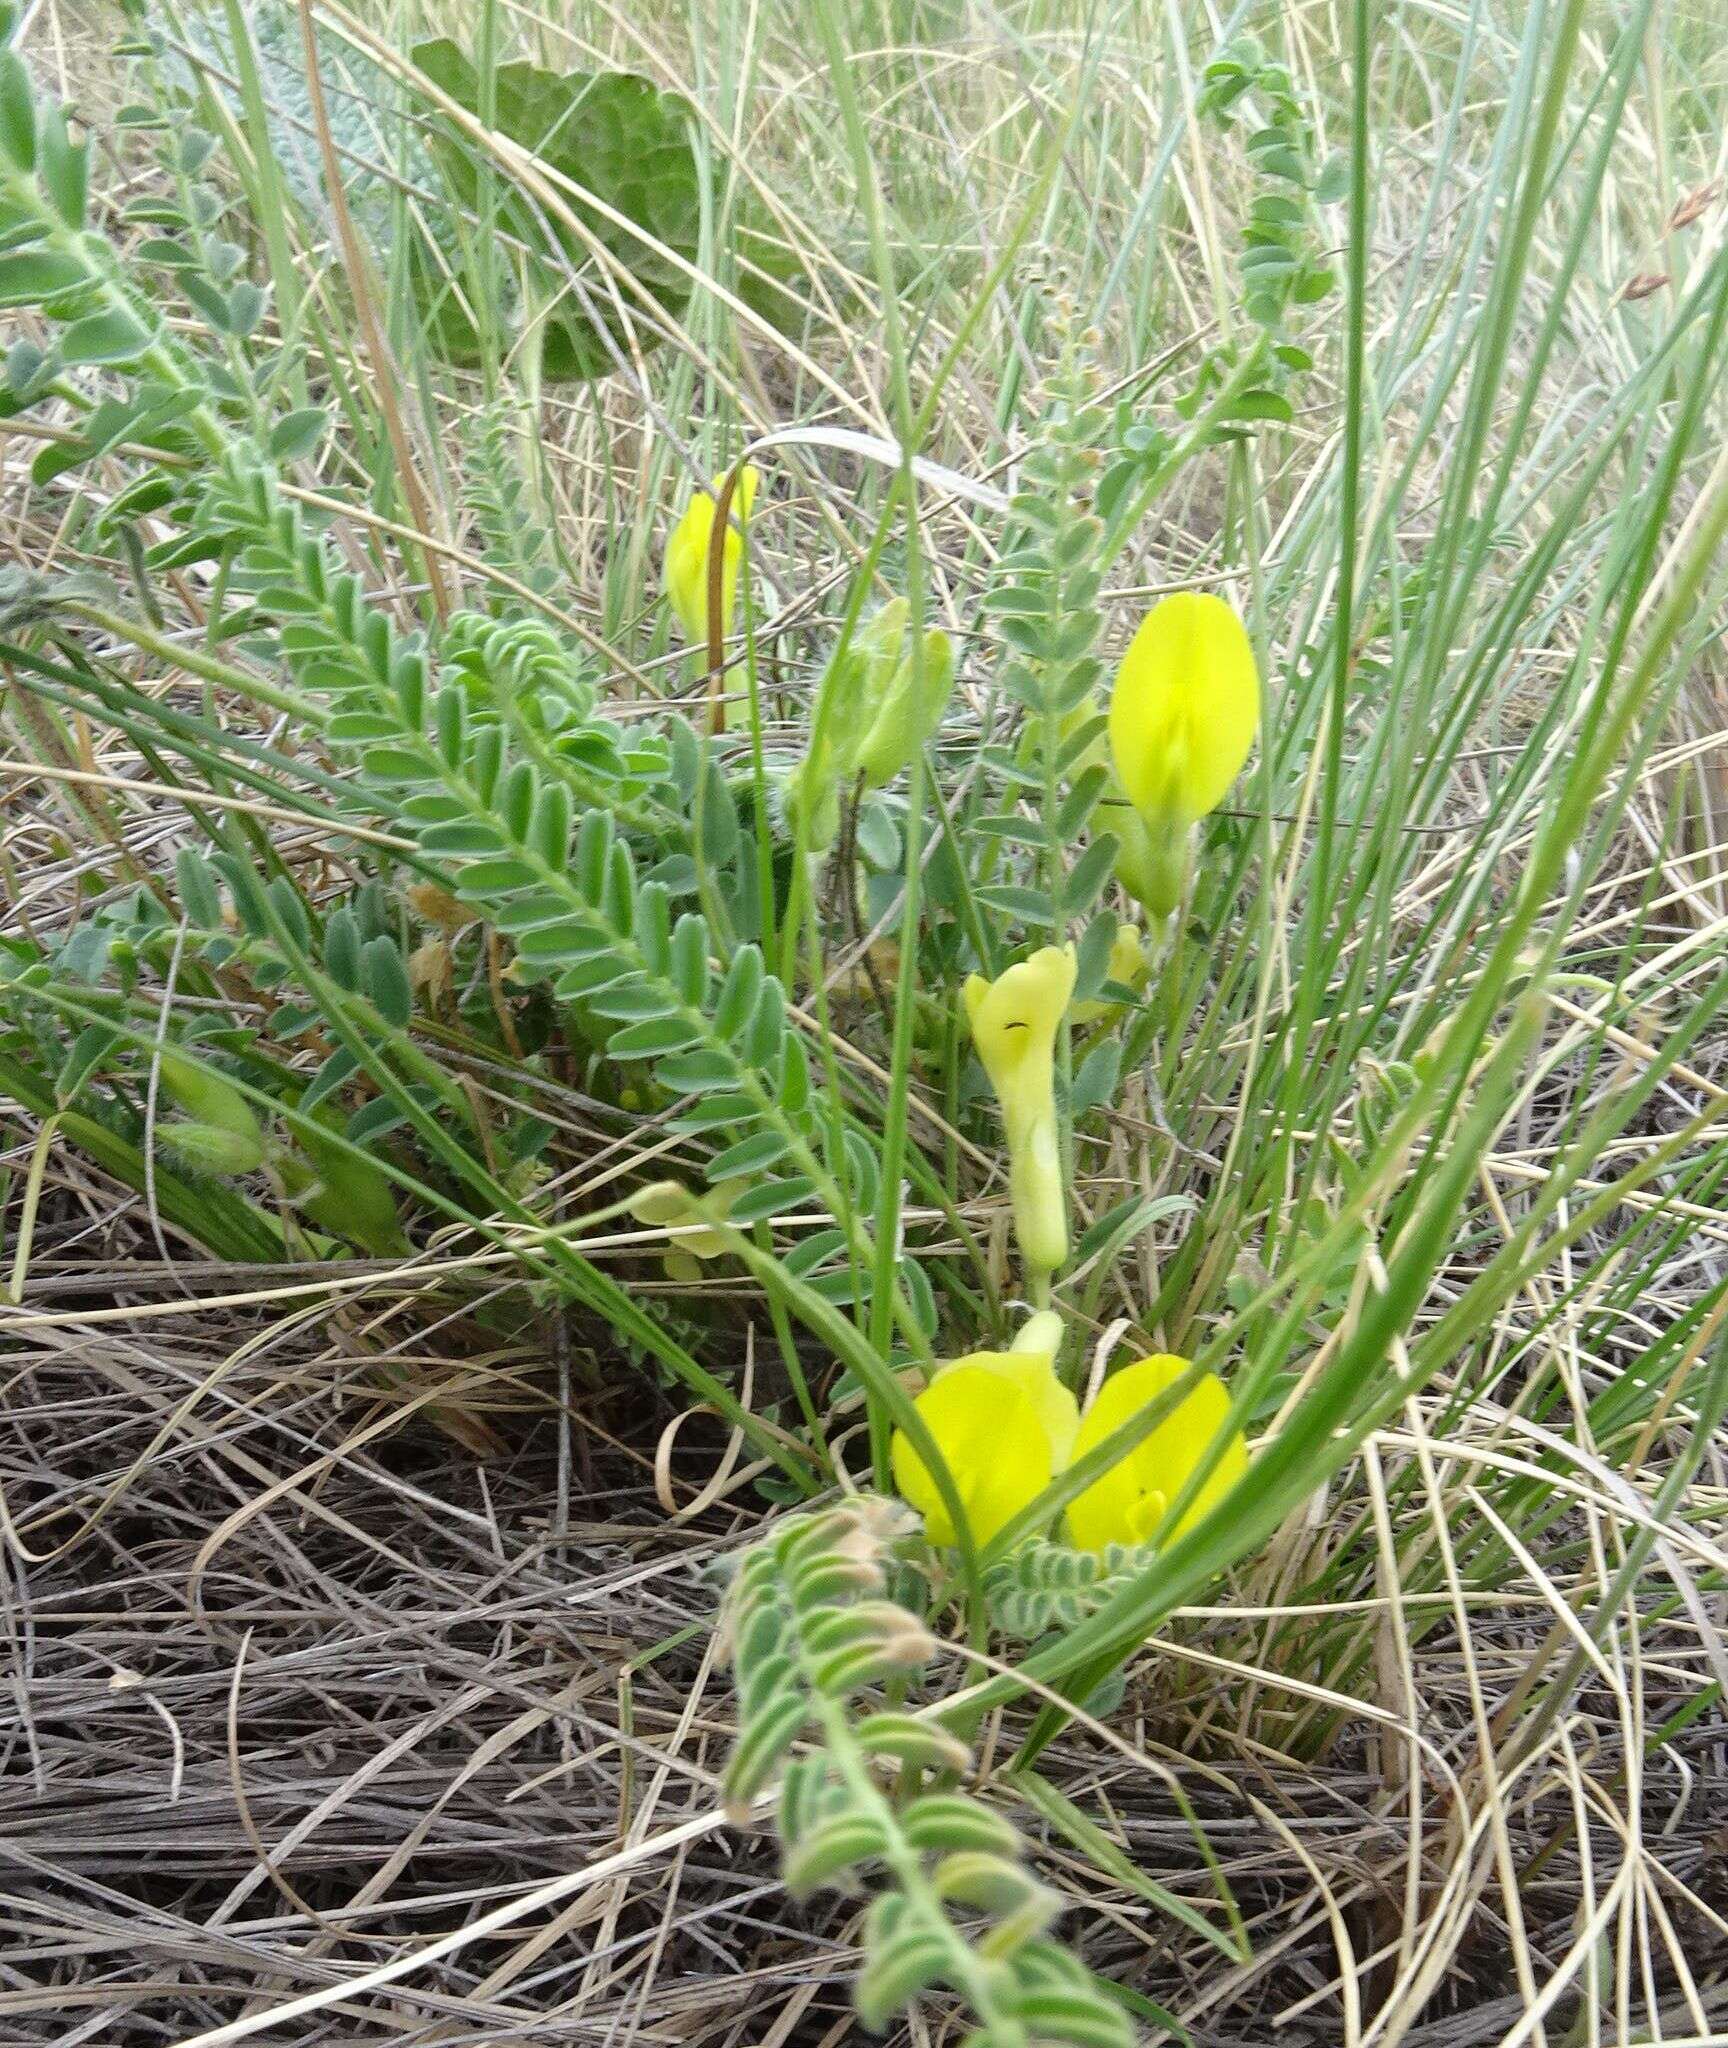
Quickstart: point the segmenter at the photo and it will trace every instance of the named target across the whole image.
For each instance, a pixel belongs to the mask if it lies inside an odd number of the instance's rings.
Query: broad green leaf
[[[523,61],[497,66],[493,82],[495,128],[530,150],[538,161],[644,231],[641,236],[559,184],[557,195],[581,224],[581,234],[516,192],[507,196],[503,210],[508,232],[543,255],[527,271],[531,312],[545,310],[543,372],[550,379],[590,377],[610,372],[624,327],[619,301],[643,344],[651,340],[655,307],[676,319],[690,298],[689,276],[643,236],[691,262],[696,254],[702,197],[687,102],[638,75],[621,71],[557,73]],[[482,110],[481,82],[467,55],[449,38],[417,45],[414,62],[444,93],[475,114]],[[427,274],[424,264],[419,281],[424,297],[439,304],[438,339],[455,360],[473,359],[479,341],[442,278]],[[478,207],[480,189],[471,145],[451,126],[434,131],[436,159],[455,196],[466,206]],[[649,305],[624,282],[613,286],[592,247],[595,243],[646,293]]]
[[[522,263],[523,313],[543,339],[542,374],[553,381],[607,375],[627,351],[626,321],[639,348],[654,347],[663,318],[679,319],[690,301],[703,207],[719,203],[719,172],[705,170],[693,142],[693,112],[684,97],[624,70],[555,72],[524,61],[496,67],[490,116],[497,130],[525,147],[554,175],[556,197],[580,225],[580,231],[517,189],[505,194],[500,210],[504,229],[531,253]],[[476,361],[481,343],[466,307],[485,286],[467,276],[467,249],[416,243],[411,258],[419,297],[437,346],[455,362]],[[738,297],[768,319],[784,321],[796,307],[780,283],[797,268],[786,250],[747,213],[733,225]],[[480,80],[467,54],[452,40],[441,38],[417,45],[413,60],[439,89],[476,116],[482,107]],[[456,201],[478,212],[481,194],[473,145],[452,124],[435,120],[431,132],[435,162]]]
[[[23,58],[13,51],[0,52],[0,151],[13,166],[27,174],[36,163],[38,130],[34,88]]]

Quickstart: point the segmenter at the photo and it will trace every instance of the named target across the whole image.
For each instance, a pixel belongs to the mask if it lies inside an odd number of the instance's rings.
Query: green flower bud
[[[159,1059],[159,1085],[175,1103],[197,1121],[249,1141],[259,1152],[254,1167],[262,1157],[262,1133],[257,1117],[241,1092],[213,1069],[175,1049],[164,1048]]]
[[[916,659],[907,624],[908,605],[901,598],[882,609],[859,640],[870,667],[869,698],[875,713],[856,755],[856,766],[870,787],[881,787],[903,771],[939,726],[955,682],[955,660],[952,642],[941,629],[925,629],[921,636],[921,659]]]
[[[219,1126],[191,1121],[172,1121],[157,1125],[156,1137],[190,1165],[206,1173],[237,1177],[253,1172],[263,1163],[264,1149],[255,1127],[251,1136]]]
[[[1118,802],[1101,802],[1096,813],[1100,827],[1115,834],[1119,842],[1114,871],[1129,896],[1160,922],[1171,916],[1182,901],[1193,828],[1166,820],[1150,827],[1131,806]]]
[[[812,725],[810,750],[789,784],[789,808],[794,821],[806,819],[810,850],[824,852],[838,834],[840,793],[862,775],[867,788],[881,787],[902,771],[938,726],[953,687],[955,666],[952,642],[937,628],[922,633],[922,662],[915,662],[907,627],[908,605],[898,598],[874,614],[825,676]]]
[[[809,750],[788,784],[788,810],[795,830],[802,826],[811,852],[825,852],[839,832],[839,791],[855,777],[858,738],[867,712],[870,665],[860,640],[831,664],[823,679],[812,724]]]
[[[305,1155],[303,1160],[289,1154],[278,1160],[278,1170],[289,1197],[320,1229],[379,1257],[397,1257],[410,1249],[399,1219],[394,1185],[381,1168],[304,1127],[295,1132],[295,1143]],[[335,1127],[340,1120],[333,1110],[329,1115],[313,1112],[319,1122]]]

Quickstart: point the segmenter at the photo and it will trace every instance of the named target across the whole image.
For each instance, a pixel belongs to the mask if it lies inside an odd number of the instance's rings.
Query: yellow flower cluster
[[[1207,593],[1168,595],[1147,614],[1118,668],[1102,740],[1087,755],[1114,772],[1098,819],[1117,839],[1116,875],[1158,928],[1177,911],[1187,890],[1194,826],[1218,806],[1245,765],[1260,726],[1260,677],[1246,629],[1226,601]],[[942,1367],[914,1404],[956,1488],[974,1544],[986,1544],[1067,1470],[1159,1401],[1192,1368],[1167,1353],[1130,1363],[1106,1381],[1083,1415],[1055,1371],[1061,1324],[1047,1309],[1036,1315],[1011,1352],[977,1351]],[[1073,997],[1078,966],[1073,945],[1048,945],[991,979],[972,973],[963,990],[971,1036],[1003,1113],[1015,1231],[1034,1301],[1048,1302],[1051,1277],[1070,1255],[1069,1222],[1055,1084],[1057,1041]],[[953,651],[944,634],[931,630],[915,663],[904,601],[878,613],[848,652],[828,730],[792,780],[792,806],[814,851],[833,840],[840,789],[861,776],[870,787],[889,781],[936,728],[953,682]],[[1097,1475],[1066,1507],[1067,1535],[1087,1551],[1182,1534],[1239,1482],[1248,1462],[1240,1433],[1226,1430],[1229,1398],[1216,1377],[1206,1373],[1138,1443]],[[665,551],[665,591],[687,643],[708,646],[716,495],[698,490],[680,517]],[[643,1220],[682,1227],[671,1259],[686,1276],[722,1249],[727,1189],[699,1201],[669,1183],[643,1192],[633,1205]],[[892,1443],[895,1478],[936,1544],[955,1544],[959,1531],[920,1455],[901,1432]],[[739,474],[720,557],[721,630],[730,632],[743,539],[759,476],[747,465]],[[1141,930],[1121,926],[1106,971],[1110,982],[1137,989],[1151,968]],[[1172,1530],[1162,1529],[1171,1505],[1216,1443],[1215,1464]],[[1076,1025],[1109,1023],[1115,1005],[1092,997],[1071,1010]]]
[[[939,1450],[963,1506],[973,1544],[986,1545],[1063,1472],[1142,1414],[1191,1370],[1189,1362],[1168,1353],[1146,1358],[1115,1372],[1082,1414],[1055,1371],[1056,1317],[1036,1315],[1014,1351],[975,1353],[942,1367],[913,1405]],[[1220,1380],[1206,1373],[1140,1441],[1077,1495],[1066,1508],[1067,1535],[1076,1547],[1097,1553],[1113,1544],[1136,1545],[1152,1540],[1179,1493],[1224,1430],[1230,1400]],[[931,1475],[904,1432],[895,1433],[892,1464],[900,1493],[922,1515],[930,1541],[949,1547],[959,1535]],[[1167,1541],[1184,1533],[1236,1486],[1248,1464],[1242,1437],[1233,1432]]]
[[[1113,690],[1107,726],[1117,789],[1099,811],[1118,839],[1117,872],[1125,887],[1160,923],[1176,909],[1184,890],[1192,827],[1219,803],[1245,763],[1259,725],[1259,676],[1252,648],[1237,614],[1215,595],[1184,593],[1164,598],[1147,616],[1124,657]],[[1074,948],[1051,946],[1008,968],[993,982],[973,973],[963,993],[975,1044],[1004,1113],[1016,1231],[1036,1299],[1068,1253],[1067,1213],[1054,1096],[1054,1060],[1059,1030],[1072,996],[1076,972]],[[1150,970],[1140,932],[1125,925],[1116,933],[1107,978],[1133,989]],[[1104,1021],[1112,1006],[1090,998],[1072,1012],[1077,1025]]]
[[[1235,611],[1216,595],[1183,592],[1163,599],[1145,618],[1119,667],[1109,706],[1106,740],[1115,782],[1100,817],[1118,839],[1117,873],[1128,892],[1160,924],[1177,910],[1186,891],[1193,827],[1220,803],[1245,764],[1260,725],[1260,682],[1252,646]],[[974,1544],[987,1544],[1063,1473],[1133,1423],[1192,1370],[1188,1361],[1166,1353],[1142,1359],[1112,1374],[1082,1415],[1054,1369],[1061,1327],[1047,1310],[1036,1317],[1012,1352],[976,1352],[942,1368],[915,1404],[958,1492]],[[1034,1299],[1047,1300],[1050,1277],[1069,1255],[1068,1220],[1055,1097],[1055,1050],[1077,977],[1074,948],[1050,945],[990,981],[974,973],[963,991],[974,1042],[1003,1112],[1016,1233]],[[1097,1475],[1066,1507],[1066,1533],[1077,1547],[1093,1551],[1183,1534],[1237,1485],[1248,1465],[1241,1434],[1227,1429],[1229,1398],[1221,1382],[1208,1372],[1131,1448]],[[958,1541],[952,1515],[911,1441],[898,1433],[892,1448],[896,1481],[938,1545]],[[1120,928],[1106,973],[1120,985],[1137,988],[1150,967],[1139,930]],[[1174,1527],[1162,1530],[1171,1506],[1207,1457],[1215,1461]],[[1078,1025],[1107,1021],[1111,1005],[1092,999],[1072,1009]]]

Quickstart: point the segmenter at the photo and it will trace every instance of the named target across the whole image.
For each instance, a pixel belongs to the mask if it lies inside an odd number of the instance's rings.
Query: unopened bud
[[[210,1124],[177,1121],[159,1124],[156,1136],[189,1164],[211,1174],[238,1176],[256,1171],[263,1161],[263,1145],[256,1132],[251,1136]]]

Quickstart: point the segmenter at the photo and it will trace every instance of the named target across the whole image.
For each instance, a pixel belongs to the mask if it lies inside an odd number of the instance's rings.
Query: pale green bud
[[[806,817],[810,850],[824,851],[838,834],[840,794],[861,775],[867,788],[881,787],[902,772],[938,727],[954,685],[954,649],[947,635],[934,628],[923,631],[920,660],[914,661],[905,599],[895,599],[878,611],[857,633],[850,647],[828,668],[812,729],[810,751],[790,781],[789,806],[794,822]]]
[[[200,1122],[248,1140],[261,1154],[262,1136],[257,1117],[241,1092],[217,1072],[176,1049],[164,1048],[159,1057],[159,1085],[176,1104]]]
[[[293,1136],[304,1158],[286,1152],[277,1160],[277,1170],[290,1200],[326,1234],[344,1239],[377,1256],[399,1256],[409,1248],[399,1217],[393,1181],[380,1167],[343,1149],[331,1139],[301,1128]],[[325,1114],[313,1111],[319,1122],[335,1126],[340,1120],[335,1110]]]
[[[832,662],[823,680],[811,731],[810,748],[788,783],[788,809],[795,831],[802,824],[810,851],[824,853],[838,835],[840,790],[855,777],[858,737],[867,713],[870,666],[859,635],[858,641]]]
[[[901,598],[879,612],[859,640],[870,666],[869,700],[875,711],[856,755],[856,767],[870,787],[881,787],[903,771],[938,728],[955,682],[955,660],[952,642],[941,629],[926,628],[921,635],[921,659],[914,659],[914,646],[907,625],[908,604]]]
[[[228,1176],[241,1176],[255,1171],[263,1162],[263,1144],[255,1129],[251,1136],[215,1125],[189,1121],[172,1121],[157,1125],[157,1138],[189,1164],[206,1173]]]

